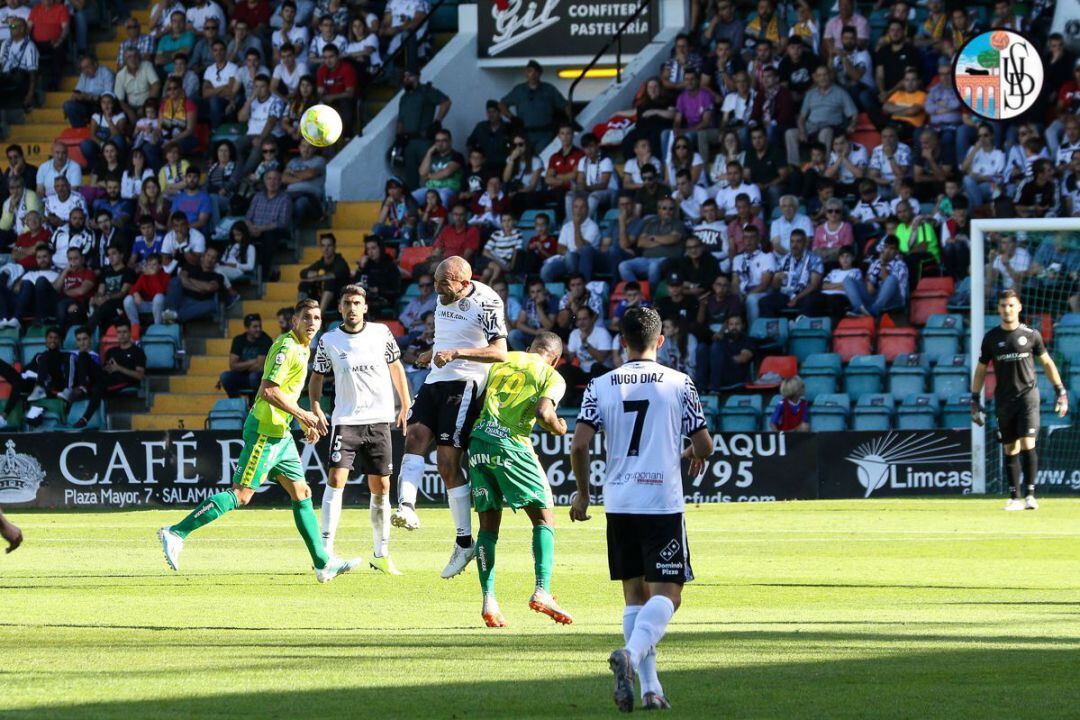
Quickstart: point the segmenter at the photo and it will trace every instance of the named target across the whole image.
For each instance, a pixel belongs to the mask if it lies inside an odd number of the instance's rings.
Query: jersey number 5
[[[623,401],[623,409],[625,413],[633,413],[635,416],[630,441],[627,452],[627,456],[632,457],[638,456],[640,443],[646,416],[650,404],[648,400],[636,400],[634,401]]]

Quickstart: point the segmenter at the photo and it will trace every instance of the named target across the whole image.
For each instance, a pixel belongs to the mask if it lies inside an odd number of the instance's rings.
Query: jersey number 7
[[[633,427],[629,445],[627,452],[627,456],[634,457],[638,456],[641,437],[650,402],[647,400],[636,400],[634,401],[623,401],[623,409],[625,413],[632,413],[635,415]]]

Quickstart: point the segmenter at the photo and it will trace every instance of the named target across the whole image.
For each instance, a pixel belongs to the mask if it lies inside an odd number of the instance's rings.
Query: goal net
[[[1080,492],[1080,427],[1077,400],[1080,395],[1080,218],[1031,219],[1025,218],[975,220],[971,222],[970,345],[971,368],[977,364],[984,332],[1000,324],[997,308],[998,293],[1010,287],[1019,292],[1022,305],[1021,322],[1040,332],[1071,396],[1069,413],[1063,419],[1053,414],[1054,391],[1040,364],[1036,362],[1040,400],[1040,429],[1037,439],[1039,469],[1037,487],[1039,493]],[[972,424],[973,481],[975,492],[1002,493],[1006,488],[1003,469],[1003,450],[998,437],[991,393],[996,379],[991,373],[984,389],[984,404],[987,408],[985,428]]]

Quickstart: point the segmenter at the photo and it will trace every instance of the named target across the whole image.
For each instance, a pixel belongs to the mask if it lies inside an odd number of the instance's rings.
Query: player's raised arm
[[[272,406],[290,414],[307,428],[312,428],[321,436],[328,432],[328,427],[325,417],[321,418],[317,415],[300,407],[297,402],[290,399],[283,393],[279,385],[271,381],[264,379],[261,383],[257,393],[258,397],[263,399]]]
[[[504,362],[507,358],[507,348],[505,336],[491,340],[487,346],[476,348],[457,348],[439,351],[434,354],[433,361],[436,367],[442,367],[452,361],[458,359],[489,363]]]
[[[1058,369],[1050,354],[1045,351],[1037,357],[1044,369],[1046,375],[1055,389],[1056,397],[1054,409],[1056,414],[1060,417],[1064,417],[1068,412],[1068,396]]]

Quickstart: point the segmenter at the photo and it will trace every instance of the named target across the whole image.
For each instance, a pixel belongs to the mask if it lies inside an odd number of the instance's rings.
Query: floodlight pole
[[[971,328],[970,363],[973,374],[979,359],[985,327],[985,234],[992,232],[1035,232],[1076,231],[1080,229],[1076,218],[998,218],[971,220],[971,309],[970,320]],[[972,493],[986,494],[986,428],[972,422],[971,426],[972,438]]]

